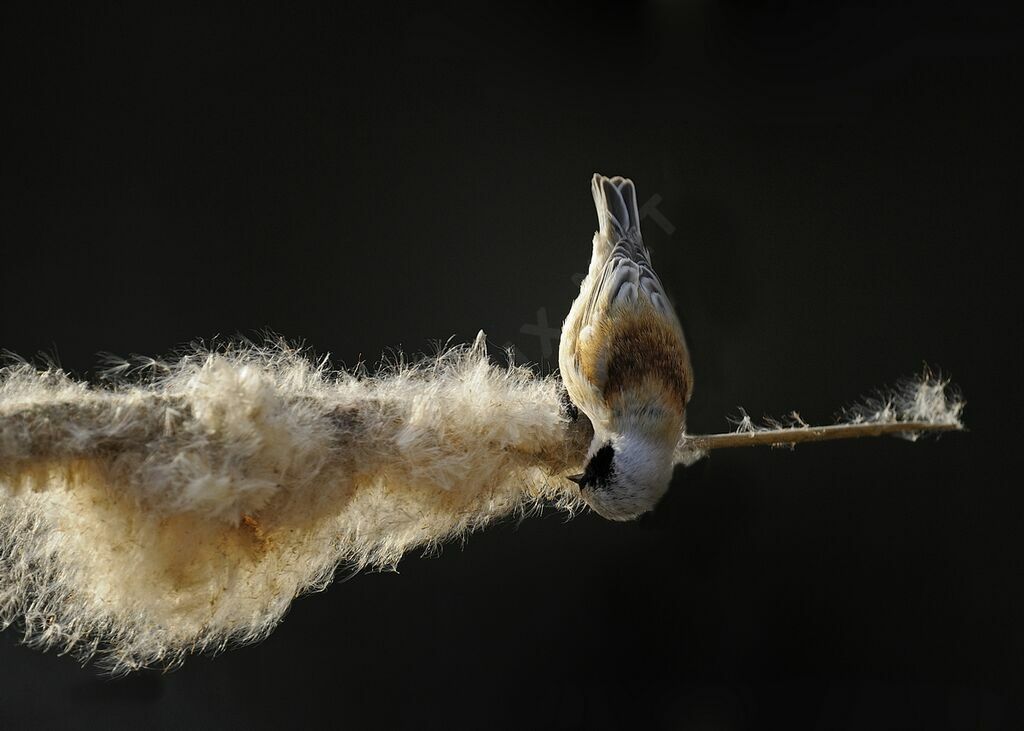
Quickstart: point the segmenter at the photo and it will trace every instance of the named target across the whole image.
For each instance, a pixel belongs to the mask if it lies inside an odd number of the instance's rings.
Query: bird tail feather
[[[631,180],[618,176],[610,178],[595,173],[592,180],[592,189],[599,220],[599,233],[613,243],[627,237],[632,232],[639,237],[640,227],[640,219],[634,185]]]

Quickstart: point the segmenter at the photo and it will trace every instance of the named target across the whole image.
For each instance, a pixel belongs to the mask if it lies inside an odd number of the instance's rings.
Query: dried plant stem
[[[961,424],[913,421],[909,422],[844,424],[812,427],[790,427],[744,432],[735,432],[706,435],[694,435],[686,437],[689,448],[703,452],[716,449],[758,446],[786,446],[804,443],[893,435],[915,438],[920,434],[963,430]]]

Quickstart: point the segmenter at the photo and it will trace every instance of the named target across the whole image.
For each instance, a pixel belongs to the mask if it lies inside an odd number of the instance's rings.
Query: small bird
[[[631,179],[593,175],[592,190],[599,220],[589,271],[563,325],[559,348],[559,369],[569,398],[592,422],[594,433],[584,473],[569,477],[580,486],[582,497],[592,509],[607,519],[628,520],[652,509],[668,489],[674,465],[673,453],[685,425],[685,409],[692,391],[693,376],[682,326],[650,262],[650,254],[642,241],[635,189]]]

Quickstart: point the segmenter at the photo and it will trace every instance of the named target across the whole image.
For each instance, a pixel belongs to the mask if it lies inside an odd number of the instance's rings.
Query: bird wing
[[[682,327],[659,278],[650,264],[650,255],[638,233],[625,237],[615,244],[606,262],[598,274],[596,284],[589,288],[589,295],[582,308],[579,339],[583,341],[597,334],[596,326],[610,317],[614,317],[617,310],[624,307],[634,308],[647,304],[682,336]]]

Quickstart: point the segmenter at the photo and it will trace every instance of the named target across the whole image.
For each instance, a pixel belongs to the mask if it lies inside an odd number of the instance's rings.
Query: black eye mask
[[[568,478],[577,483],[582,490],[588,487],[609,483],[614,473],[614,449],[611,444],[606,444],[597,451],[589,461],[583,473]]]

